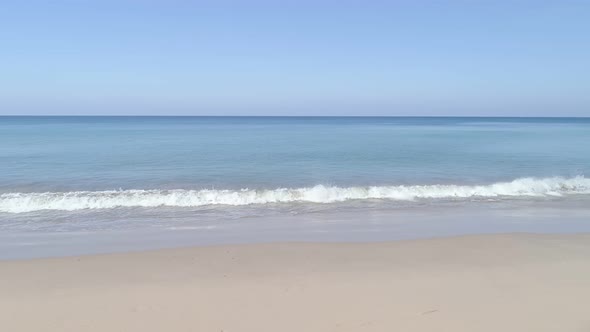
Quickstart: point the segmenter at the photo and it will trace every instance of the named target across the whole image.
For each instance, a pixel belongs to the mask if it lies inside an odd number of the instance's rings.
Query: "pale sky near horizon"
[[[212,1],[84,1],[7,1],[0,2],[0,115],[301,115],[462,115],[485,116],[590,116],[590,1]]]

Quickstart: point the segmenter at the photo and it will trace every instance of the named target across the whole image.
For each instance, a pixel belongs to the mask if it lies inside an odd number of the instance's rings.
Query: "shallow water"
[[[5,242],[0,256],[11,256],[20,250],[52,252],[82,252],[91,246],[99,251],[141,242],[136,248],[149,247],[149,242],[159,246],[213,242],[329,239],[333,240],[386,239],[493,231],[585,231],[590,205],[590,160],[590,119],[561,118],[400,118],[147,117],[0,117],[0,234]],[[448,230],[440,226],[440,211],[446,211]],[[150,241],[139,241],[128,234],[141,234]],[[118,244],[101,241],[101,237],[119,239]]]

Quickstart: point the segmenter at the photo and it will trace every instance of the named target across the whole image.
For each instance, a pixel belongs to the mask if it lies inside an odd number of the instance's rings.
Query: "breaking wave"
[[[61,210],[70,211],[86,209],[108,209],[120,207],[193,207],[212,205],[240,205],[295,202],[328,203],[356,200],[376,199],[409,201],[419,199],[462,199],[496,197],[530,197],[561,196],[573,194],[590,194],[590,178],[580,176],[571,178],[556,177],[548,178],[522,178],[509,182],[503,182],[485,185],[425,185],[395,186],[340,187],[318,185],[313,187],[299,188],[282,188],[270,190],[214,190],[210,189],[196,190],[126,190],[104,191],[51,192],[37,193],[5,193],[0,195],[0,212],[20,213],[44,210]]]

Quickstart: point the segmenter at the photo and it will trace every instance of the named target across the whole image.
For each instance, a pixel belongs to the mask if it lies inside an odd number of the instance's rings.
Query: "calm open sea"
[[[103,251],[138,243],[142,247],[209,242],[296,240],[360,240],[492,231],[581,231],[590,229],[590,176],[590,118],[410,118],[388,117],[0,117],[0,242],[0,256],[37,255],[89,251]]]

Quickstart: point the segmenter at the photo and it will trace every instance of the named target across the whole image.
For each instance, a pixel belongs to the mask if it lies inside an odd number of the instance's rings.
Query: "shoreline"
[[[98,222],[91,218],[76,220],[64,219],[57,223],[40,220],[10,220],[0,228],[0,260],[9,260],[48,257],[62,257],[95,254],[153,250],[196,246],[295,242],[328,243],[341,242],[380,242],[484,234],[527,233],[554,234],[590,233],[590,210],[585,200],[565,202],[547,202],[541,205],[522,204],[517,206],[500,203],[489,203],[472,206],[443,205],[425,208],[377,209],[361,209],[295,214],[265,215],[249,218],[197,218],[189,211],[173,214],[173,218],[140,215],[129,222],[117,215],[102,219],[102,215],[96,215]]]
[[[95,255],[0,261],[0,294],[0,329],[18,331],[364,331],[402,330],[411,331],[451,330],[456,331],[583,331],[590,328],[590,278],[590,234],[517,234],[513,233],[365,243],[304,243],[300,242],[205,246]]]

